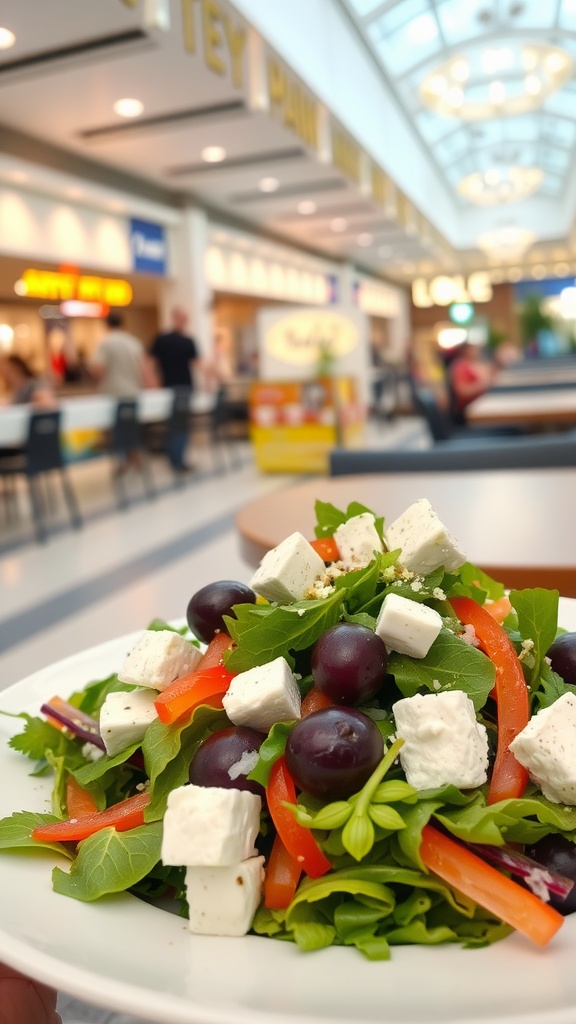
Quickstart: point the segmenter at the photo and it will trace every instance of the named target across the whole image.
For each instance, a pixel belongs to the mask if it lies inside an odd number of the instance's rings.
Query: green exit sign
[[[448,312],[449,317],[452,322],[463,325],[468,324],[474,319],[474,308],[471,303],[461,302],[450,304]]]

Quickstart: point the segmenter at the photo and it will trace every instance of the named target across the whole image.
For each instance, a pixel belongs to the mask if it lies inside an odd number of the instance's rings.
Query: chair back
[[[136,399],[121,399],[117,402],[114,422],[111,433],[111,448],[114,453],[128,453],[143,447],[142,430],[138,419]]]
[[[424,419],[430,432],[431,436],[434,441],[446,441],[451,435],[451,430],[449,417],[443,411],[433,393],[429,389],[423,388],[413,388],[412,395],[413,403],[416,410]]]
[[[188,434],[190,427],[190,411],[191,389],[186,387],[175,387],[173,391],[172,405],[167,425],[167,432],[170,437]]]
[[[30,414],[27,439],[25,447],[26,461],[26,472],[28,476],[32,476],[55,469],[61,469],[64,464],[60,441],[60,429],[61,413],[58,409],[42,411],[35,411]]]

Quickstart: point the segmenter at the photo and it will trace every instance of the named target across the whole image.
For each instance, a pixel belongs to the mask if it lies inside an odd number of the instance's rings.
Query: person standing
[[[161,386],[168,388],[188,389],[192,393],[194,386],[194,372],[200,365],[198,348],[196,342],[186,331],[188,320],[188,313],[182,306],[176,306],[172,311],[170,329],[157,335],[152,344],[149,353]],[[188,432],[170,436],[167,443],[167,452],[170,463],[175,471],[181,472],[191,468],[185,464],[185,453],[188,442]]]
[[[141,342],[123,328],[123,316],[117,312],[110,312],[106,320],[108,329],[90,360],[90,374],[97,381],[102,392],[119,398],[136,396],[146,384],[146,372],[145,351]]]

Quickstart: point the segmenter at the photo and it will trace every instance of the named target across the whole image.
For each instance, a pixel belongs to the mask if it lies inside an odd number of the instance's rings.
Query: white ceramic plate
[[[394,948],[390,962],[369,962],[354,950],[341,947],[303,954],[292,944],[251,936],[242,939],[191,936],[185,921],[125,894],[88,905],[55,894],[51,888],[51,870],[56,858],[33,852],[28,855],[0,853],[0,959],[28,974],[88,1002],[165,1024],[385,1024],[573,1024],[576,1019],[576,915],[569,919],[547,949],[540,950],[516,934],[483,950],[463,950],[458,946]],[[0,694],[2,710],[37,714],[41,703],[56,693],[65,697],[88,682],[114,672],[139,633],[88,650],[33,675]],[[51,781],[29,777],[30,762],[6,746],[8,737],[22,728],[20,723],[0,715],[0,817],[22,809],[47,810]],[[576,601],[562,601],[561,622],[576,631]]]

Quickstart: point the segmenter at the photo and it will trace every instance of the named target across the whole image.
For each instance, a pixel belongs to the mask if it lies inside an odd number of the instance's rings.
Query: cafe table
[[[315,501],[329,502],[344,510],[350,502],[360,502],[390,523],[417,499],[427,498],[452,535],[456,538],[468,559],[511,588],[538,586],[558,590],[564,597],[576,597],[576,532],[574,528],[574,503],[576,496],[576,468],[497,471],[434,472],[360,475],[311,479],[260,497],[243,507],[237,515],[236,524],[242,557],[255,568],[265,553],[293,532],[298,531],[310,539],[314,537]]]
[[[576,387],[543,387],[535,391],[516,390],[512,391],[490,391],[471,402],[466,409],[466,419],[471,424],[485,425],[492,424],[506,424],[537,429],[548,427],[576,427]]]

